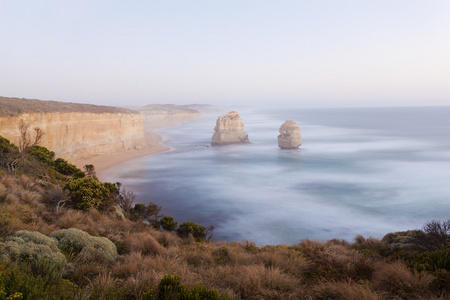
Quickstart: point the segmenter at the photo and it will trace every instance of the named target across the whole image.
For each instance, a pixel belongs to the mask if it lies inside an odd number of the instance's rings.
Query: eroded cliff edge
[[[95,155],[118,152],[146,147],[147,144],[144,137],[144,121],[141,113],[114,107],[36,100],[0,97],[0,134],[17,145],[19,141],[18,125],[21,119],[30,124],[30,128],[40,127],[45,133],[40,145],[52,150],[57,157],[61,157],[73,162],[79,159],[83,159]]]

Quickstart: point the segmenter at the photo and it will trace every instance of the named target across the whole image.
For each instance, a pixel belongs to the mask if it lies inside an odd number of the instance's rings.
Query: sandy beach
[[[107,153],[90,157],[86,159],[82,159],[75,162],[75,164],[78,168],[82,169],[84,165],[91,164],[95,166],[97,177],[101,180],[103,180],[102,176],[106,170],[114,166],[129,160],[148,155],[170,150],[170,148],[159,143],[164,139],[160,135],[155,132],[156,129],[178,126],[180,122],[172,121],[155,121],[151,122],[146,122],[144,130],[145,138],[148,146],[142,149],[111,153]]]

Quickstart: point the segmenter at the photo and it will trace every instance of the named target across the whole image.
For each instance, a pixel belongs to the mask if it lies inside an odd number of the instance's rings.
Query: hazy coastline
[[[216,226],[215,238],[226,241],[249,239],[259,244],[292,243],[302,238],[320,239],[341,238],[350,240],[356,235],[381,237],[389,231],[416,228],[430,219],[442,219],[448,206],[445,201],[449,193],[442,185],[447,175],[448,121],[445,117],[449,108],[395,108],[361,109],[262,110],[239,110],[251,143],[247,145],[234,145],[216,148],[210,146],[215,118],[209,118],[158,131],[170,138],[164,143],[176,150],[138,158],[110,169],[104,178],[108,181],[120,181],[127,190],[132,190],[137,194],[136,202],[158,204],[164,208],[163,213],[182,221],[190,221]],[[278,128],[286,120],[298,120],[304,142],[299,150],[280,150],[277,145]]]

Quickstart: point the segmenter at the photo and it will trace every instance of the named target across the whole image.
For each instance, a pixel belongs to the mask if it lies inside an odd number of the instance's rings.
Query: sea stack
[[[215,129],[214,127],[215,132],[213,135],[211,144],[213,146],[217,146],[230,144],[249,143],[248,134],[244,130],[244,125],[239,114],[235,111],[233,111],[221,116],[217,118]]]
[[[286,121],[286,122],[282,124],[279,130],[280,134],[278,137],[278,146],[282,149],[294,149],[298,148],[301,144],[301,138],[300,129],[296,122],[294,121]]]

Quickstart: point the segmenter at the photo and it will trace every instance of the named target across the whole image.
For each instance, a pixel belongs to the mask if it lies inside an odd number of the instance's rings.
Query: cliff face
[[[299,147],[302,143],[301,138],[300,129],[298,125],[295,121],[285,121],[287,122],[283,123],[279,130],[280,134],[278,137],[278,144],[280,148],[285,149],[295,149]]]
[[[219,117],[216,122],[215,132],[212,138],[212,145],[215,146],[230,144],[243,143],[249,143],[248,134],[242,130],[244,130],[244,125],[238,113],[233,111]]]
[[[19,134],[18,125],[21,119],[30,124],[30,132],[35,127],[39,127],[43,130],[45,134],[39,145],[46,147],[55,152],[56,156],[64,158],[71,162],[94,155],[112,152],[117,152],[134,149],[139,149],[146,146],[144,135],[144,124],[142,114],[126,113],[99,113],[77,112],[49,112],[41,113],[35,112],[33,113],[25,113],[15,116],[4,116],[0,117],[0,134],[17,145],[19,144]]]

